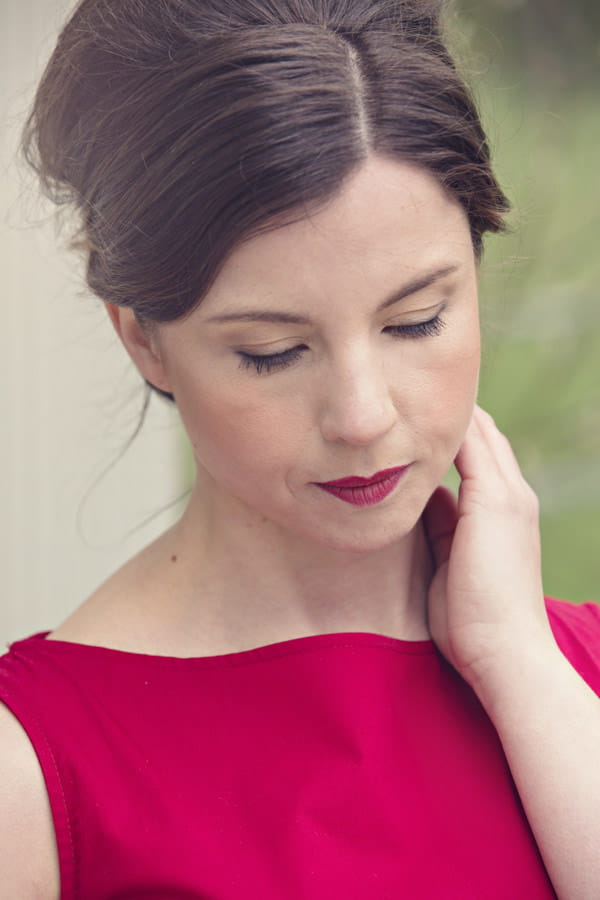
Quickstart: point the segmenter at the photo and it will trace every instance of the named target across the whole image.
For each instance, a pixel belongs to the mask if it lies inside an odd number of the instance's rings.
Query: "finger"
[[[457,503],[455,498],[451,491],[444,487],[438,487],[430,499],[423,513],[423,521],[435,568],[439,569],[449,558],[456,525],[458,520]]]
[[[497,511],[528,514],[532,518],[538,518],[539,504],[537,496],[524,477],[508,439],[498,430],[492,417],[481,408],[476,407],[464,441],[455,460],[456,467],[461,477],[461,485],[459,491],[459,509],[463,512],[474,503]]]
[[[476,405],[467,433],[455,461],[456,467],[462,479],[477,478],[484,478],[488,481],[494,478],[501,478],[503,482],[522,478],[520,467],[508,439],[497,427],[493,417]]]
[[[488,448],[493,451],[500,461],[506,466],[513,466],[518,469],[518,463],[510,442],[506,435],[499,429],[494,419],[489,413],[477,405],[474,412],[475,419],[479,427],[482,438]]]

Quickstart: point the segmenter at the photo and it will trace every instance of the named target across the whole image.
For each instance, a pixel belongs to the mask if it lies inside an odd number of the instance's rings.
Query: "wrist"
[[[554,681],[572,674],[570,665],[550,633],[549,637],[520,644],[513,643],[503,650],[499,647],[495,653],[471,668],[467,679],[487,713],[493,721],[507,709],[521,708],[526,702],[537,703],[548,694]]]

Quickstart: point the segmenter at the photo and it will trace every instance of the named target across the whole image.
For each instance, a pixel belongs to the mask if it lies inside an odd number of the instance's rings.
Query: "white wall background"
[[[57,234],[50,207],[39,202],[34,182],[16,162],[19,133],[36,84],[72,0],[0,0],[0,552],[0,653],[5,643],[25,634],[54,627],[113,570],[175,519],[175,508],[154,516],[181,494],[181,454],[176,416],[161,400],[154,400],[144,431],[124,457],[94,486],[102,471],[118,456],[138,421],[143,395],[140,381],[113,334],[100,302],[85,293],[78,258],[66,250]]]

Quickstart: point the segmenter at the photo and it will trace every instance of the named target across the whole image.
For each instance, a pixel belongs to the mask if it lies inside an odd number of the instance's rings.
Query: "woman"
[[[39,89],[26,136],[27,154],[55,199],[72,201],[81,216],[89,286],[104,301],[117,333],[149,386],[176,402],[194,449],[198,475],[186,511],[175,526],[113,576],[54,632],[15,643],[0,664],[2,791],[0,853],[5,895],[18,898],[201,897],[598,898],[599,890],[600,617],[597,608],[543,600],[536,498],[523,480],[509,445],[476,402],[479,366],[477,264],[485,231],[500,231],[508,205],[494,178],[477,113],[439,35],[440,3],[360,0],[118,0],[82,0],[62,34]],[[458,502],[439,484],[454,461],[462,480]]]

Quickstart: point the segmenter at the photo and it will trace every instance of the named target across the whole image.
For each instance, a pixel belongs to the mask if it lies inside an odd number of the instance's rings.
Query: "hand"
[[[457,503],[451,492],[440,486],[432,496],[424,512],[424,523],[432,555],[434,572],[428,595],[429,626],[433,639],[447,659],[473,687],[509,664],[521,652],[529,654],[539,642],[545,647],[555,646],[545,610],[542,582],[537,497],[523,477],[508,440],[498,431],[492,417],[476,406],[473,416],[455,463],[462,480]]]

